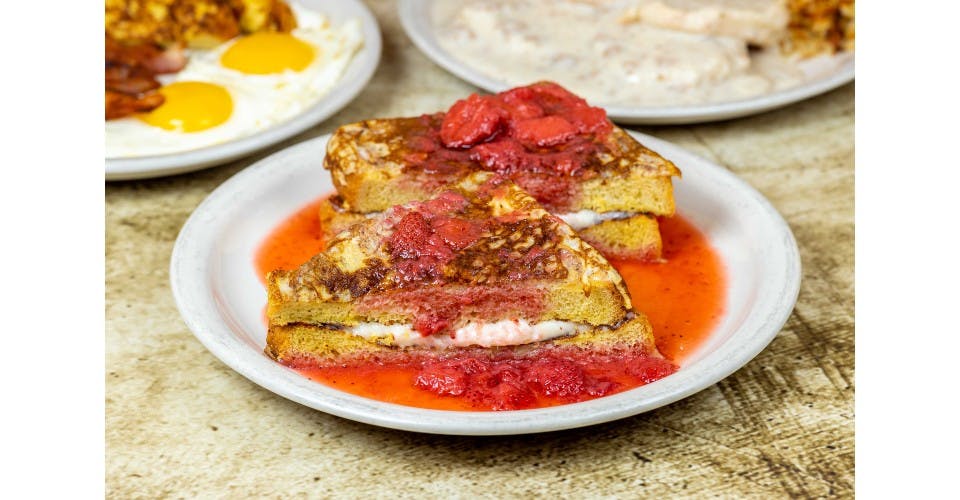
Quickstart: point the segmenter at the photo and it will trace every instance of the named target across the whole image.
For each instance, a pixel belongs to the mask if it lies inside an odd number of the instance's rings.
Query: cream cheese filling
[[[478,346],[485,347],[522,345],[576,334],[591,328],[587,325],[566,321],[550,320],[531,324],[523,319],[518,320],[503,320],[495,322],[471,322],[454,331],[452,335],[436,335],[424,336],[415,330],[411,324],[396,324],[362,323],[345,329],[348,333],[368,339],[392,336],[394,345],[402,347],[421,347],[440,348]]]
[[[580,230],[600,223],[605,221],[622,219],[630,217],[635,214],[630,212],[616,211],[604,212],[600,213],[590,210],[580,210],[580,211],[556,215],[575,230]]]

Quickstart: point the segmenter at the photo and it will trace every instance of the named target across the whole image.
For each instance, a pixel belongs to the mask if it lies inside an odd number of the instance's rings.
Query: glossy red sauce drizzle
[[[561,355],[548,355],[532,358],[501,357],[493,359],[462,355],[448,360],[407,359],[383,363],[367,363],[319,369],[298,369],[303,375],[337,389],[378,400],[423,408],[476,411],[548,407],[596,398],[634,388],[666,376],[676,369],[671,363],[640,354],[575,354],[576,360],[566,351]],[[722,263],[702,233],[680,215],[660,220],[665,262],[611,261],[624,278],[636,308],[646,313],[651,321],[659,350],[669,360],[679,365],[704,342],[723,313],[726,285]],[[324,248],[318,213],[321,198],[297,211],[275,229],[262,244],[256,256],[255,265],[261,280],[273,269],[294,269]]]

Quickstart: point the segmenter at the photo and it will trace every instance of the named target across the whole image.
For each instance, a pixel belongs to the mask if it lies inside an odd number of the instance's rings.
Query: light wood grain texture
[[[419,114],[440,109],[476,90],[431,63],[413,47],[400,28],[392,1],[370,2],[384,32],[384,58],[370,86],[347,108],[320,126],[253,157],[193,174],[155,180],[109,184],[106,189],[106,489],[110,498],[207,497],[369,497],[385,495],[475,497],[530,496],[549,493],[561,497],[852,497],[854,473],[854,198],[854,85],[781,110],[745,119],[708,125],[640,129],[680,145],[724,165],[761,191],[787,219],[799,242],[804,273],[797,307],[784,329],[764,352],[732,376],[689,398],[650,413],[599,426],[541,435],[498,438],[441,437],[385,430],[323,414],[270,393],[227,368],[203,348],[181,321],[168,286],[169,256],[180,226],[204,197],[232,174],[274,151],[362,118]]]

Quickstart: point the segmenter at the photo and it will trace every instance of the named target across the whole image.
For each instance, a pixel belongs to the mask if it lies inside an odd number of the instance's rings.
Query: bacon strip
[[[141,44],[129,46],[122,45],[107,36],[105,42],[105,118],[109,120],[128,116],[134,113],[148,111],[161,105],[165,99],[157,91],[161,84],[154,78],[158,74],[179,72],[188,61],[181,48],[173,47],[163,50],[151,44]]]
[[[161,105],[165,98],[157,92],[146,93],[139,97],[127,94],[106,90],[105,93],[105,118],[109,120],[124,117],[136,113],[149,111]]]

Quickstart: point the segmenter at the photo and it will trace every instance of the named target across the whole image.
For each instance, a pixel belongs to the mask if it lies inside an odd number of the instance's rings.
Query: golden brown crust
[[[662,242],[657,218],[649,214],[637,214],[626,218],[609,220],[577,230],[578,235],[607,258],[620,259],[635,259],[650,262],[662,260]],[[355,224],[362,222],[368,218],[366,215],[342,210],[336,196],[320,204],[319,215],[324,238],[328,240]]]
[[[343,202],[339,195],[335,195],[321,202],[318,211],[321,229],[324,235],[324,239],[328,240],[357,223],[362,222],[368,218],[363,214],[349,211],[343,208]]]
[[[419,211],[419,206],[397,207],[367,221],[366,227],[351,228],[331,239],[327,252],[316,255],[306,264],[295,270],[278,274],[278,279],[284,280],[295,289],[325,290],[333,296],[352,300],[371,292],[382,292],[402,286],[429,284],[441,279],[444,284],[473,285],[503,283],[516,280],[518,275],[531,279],[562,279],[567,277],[567,269],[563,264],[563,251],[587,255],[580,249],[561,247],[567,230],[561,221],[538,208],[532,199],[508,181],[501,185],[494,174],[480,173],[464,178],[465,182],[444,191],[459,193],[468,204],[456,212],[457,220],[472,221],[478,226],[479,236],[469,246],[460,250],[442,268],[442,278],[433,276],[412,283],[399,276],[390,246],[390,239],[396,230],[398,212],[406,210]],[[361,259],[359,266],[343,266],[337,257],[346,253],[357,254],[355,247],[363,248],[362,255],[347,255],[352,259]],[[479,180],[482,190],[467,185]],[[485,189],[495,189],[488,194]]]
[[[420,117],[367,120],[339,127],[328,143],[323,166],[331,172],[333,182],[347,209],[361,213],[380,212],[392,206],[426,198],[439,186],[455,181],[470,172],[481,169],[477,163],[458,159],[444,160],[442,171],[426,171],[414,165],[435,153],[414,150],[410,145],[418,135],[439,124],[442,114]],[[622,129],[614,127],[605,150],[588,162],[569,210],[619,211],[672,215],[674,211],[671,177],[680,175],[680,171],[673,163],[641,144]]]
[[[431,288],[453,289],[474,287],[501,288],[519,284],[525,287],[549,289],[543,299],[547,309],[529,320],[562,319],[598,325],[618,322],[631,306],[622,278],[596,250],[578,238],[571,228],[538,206],[535,201],[510,182],[486,172],[478,172],[462,179],[457,191],[472,203],[456,213],[482,222],[474,239],[438,268],[441,272],[416,281],[409,281],[400,270],[389,242],[397,229],[395,220],[403,210],[418,210],[421,204],[397,208],[354,225],[330,240],[327,250],[294,271],[274,271],[268,275],[268,314],[271,324],[279,325],[299,322],[353,325],[362,322],[410,322],[411,315],[395,308],[373,308],[363,306],[367,296],[379,297],[393,290]],[[488,198],[484,193],[493,188]],[[506,307],[500,314],[509,313]]]
[[[625,260],[630,259],[651,262],[662,260],[662,241],[656,217],[646,214],[639,214],[627,218],[604,221],[598,224],[582,229],[578,233],[583,239],[609,259],[618,259]]]

